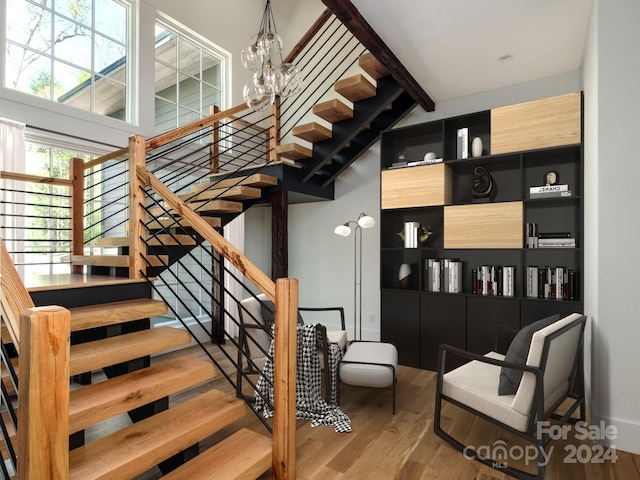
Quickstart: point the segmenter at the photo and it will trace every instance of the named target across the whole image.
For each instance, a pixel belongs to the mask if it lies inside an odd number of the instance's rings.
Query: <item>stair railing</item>
[[[10,425],[16,432],[17,445],[13,445],[6,423],[2,422],[3,439],[9,454],[9,459],[2,458],[0,469],[4,479],[16,473],[18,480],[41,478],[54,479],[69,479],[69,401],[70,313],[67,309],[55,306],[35,307],[17,272],[3,241],[1,241],[2,318],[8,329],[12,344],[20,358],[17,378],[13,369],[3,342],[2,361],[10,374],[12,382],[17,391],[17,405],[9,397],[3,383],[2,388],[2,406],[7,409]],[[11,467],[12,473],[7,467],[6,459]],[[14,415],[17,407],[18,415]]]

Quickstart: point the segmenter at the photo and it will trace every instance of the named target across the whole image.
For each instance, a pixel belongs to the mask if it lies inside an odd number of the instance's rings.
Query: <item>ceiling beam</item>
[[[327,7],[378,60],[385,65],[394,78],[413,99],[427,111],[435,111],[435,103],[423,89],[389,48],[362,16],[350,0],[322,0]]]

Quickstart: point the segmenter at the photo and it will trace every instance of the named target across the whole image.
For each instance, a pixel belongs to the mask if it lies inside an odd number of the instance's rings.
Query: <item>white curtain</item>
[[[236,299],[241,299],[243,292],[242,284],[231,277],[231,275],[225,275],[225,287],[230,293],[225,296],[224,307],[226,312],[224,322],[224,327],[227,334],[233,337],[238,337],[239,331],[236,322],[239,322],[239,313]],[[224,235],[227,240],[241,252],[244,252],[244,213],[236,218],[224,227]],[[243,278],[242,273],[225,260],[225,267],[231,271],[241,282]]]
[[[25,160],[25,124],[4,118],[0,118],[0,171],[15,172],[24,172]],[[24,207],[4,202],[19,202],[24,198],[16,198],[16,194],[5,190],[15,190],[15,181],[6,180],[2,179],[2,228],[2,238],[22,238],[21,232],[17,235],[15,228],[23,226],[24,220],[22,216]],[[16,241],[6,241],[8,251],[22,251],[25,249]],[[22,275],[21,267],[17,270]],[[20,259],[14,259],[15,263]]]

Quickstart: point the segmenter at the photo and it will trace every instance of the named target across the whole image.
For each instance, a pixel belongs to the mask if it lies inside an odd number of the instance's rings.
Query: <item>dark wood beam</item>
[[[362,16],[350,0],[322,0],[327,7],[380,62],[384,64],[394,78],[415,101],[427,111],[435,111],[435,103],[423,89],[389,48]]]

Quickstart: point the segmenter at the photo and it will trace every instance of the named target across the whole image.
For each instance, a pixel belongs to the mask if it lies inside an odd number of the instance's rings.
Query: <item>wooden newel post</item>
[[[280,142],[281,116],[281,99],[277,95],[271,109],[270,125],[269,132],[268,151],[267,162],[278,162],[280,159],[280,155],[277,151],[277,147],[279,146]]]
[[[220,165],[220,151],[219,146],[220,140],[219,136],[220,122],[215,121],[212,125],[210,153],[210,158],[209,167],[213,173],[218,173]],[[214,115],[220,112],[219,107],[215,105],[211,105],[209,111],[209,115]]]
[[[69,476],[69,387],[70,321],[70,313],[67,309],[56,306],[30,308],[20,315],[20,342],[18,408],[18,459],[17,476],[18,480],[49,479],[53,480],[62,479],[67,480]]]
[[[71,158],[71,178],[72,182],[71,191],[71,214],[72,224],[71,222],[72,232],[71,236],[72,244],[72,256],[84,255],[84,186],[84,160],[80,158]],[[81,274],[83,270],[83,265],[72,265],[71,269],[71,273],[76,274]]]
[[[146,264],[141,255],[146,253],[146,245],[143,240],[146,235],[146,231],[144,227],[145,211],[143,207],[146,200],[142,188],[142,183],[137,174],[137,167],[140,166],[144,168],[146,165],[146,149],[144,137],[138,135],[134,135],[129,138],[129,278],[133,279],[142,278],[142,272],[146,272]]]
[[[289,278],[276,279],[275,312],[274,392],[273,452],[272,469],[274,479],[284,480],[296,478],[296,360],[297,336],[298,292],[298,280]]]

